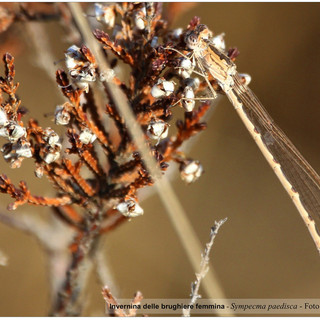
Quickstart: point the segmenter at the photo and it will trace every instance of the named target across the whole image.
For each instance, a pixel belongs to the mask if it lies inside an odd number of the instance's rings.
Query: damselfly
[[[200,24],[194,30],[188,31],[185,37],[185,41],[189,49],[193,50],[192,55],[200,71],[206,79],[210,88],[213,90],[207,76],[209,74],[214,78],[225,93],[232,104],[268,162],[281,182],[283,186],[288,193],[307,226],[312,237],[319,251],[320,249],[320,237],[315,225],[314,219],[320,217],[320,177],[299,152],[288,138],[276,124],[264,108],[261,103],[255,95],[242,80],[236,70],[236,66],[229,57],[220,50],[214,46],[210,38],[211,33],[205,25]]]

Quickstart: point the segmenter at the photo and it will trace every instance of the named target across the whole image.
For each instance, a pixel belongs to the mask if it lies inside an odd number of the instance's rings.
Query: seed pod
[[[22,127],[19,125],[15,125],[14,129],[11,134],[10,139],[11,142],[16,141],[22,137],[25,137],[26,135],[26,128]]]
[[[105,6],[101,4],[97,3],[95,3],[95,8],[94,6],[95,12],[96,20],[100,22],[102,22],[109,28],[113,28],[115,24],[115,19],[116,15],[113,6]]]
[[[195,106],[195,102],[194,97],[195,97],[194,92],[192,88],[193,87],[187,86],[184,89],[182,96],[182,105],[186,112],[192,112]]]
[[[26,136],[26,128],[23,127],[17,124],[13,121],[9,121],[6,125],[6,126],[0,128],[0,137],[4,137],[8,139],[11,142],[15,142],[19,140],[21,138]]]
[[[137,10],[134,16],[134,23],[138,30],[144,30],[146,25],[146,8],[144,7],[140,8],[142,9]]]
[[[79,66],[79,64],[82,65],[83,63],[83,56],[81,52],[79,47],[75,45],[72,45],[72,46],[68,48],[65,54],[65,59],[66,67],[70,70],[71,70]]]
[[[60,156],[60,152],[56,151],[54,152],[50,152],[45,155],[43,159],[44,159],[44,160],[47,164],[51,164],[51,163],[56,161]]]
[[[226,46],[224,38],[225,34],[226,33],[222,33],[212,38],[212,44],[219,50],[224,52],[226,50]]]
[[[17,156],[20,157],[31,158],[32,156],[31,144],[27,141],[21,141],[18,145],[17,143],[16,152]]]
[[[92,82],[96,80],[96,66],[87,59],[84,55],[79,47],[73,45],[68,48],[65,54],[65,59],[66,65],[69,71],[70,76],[72,77],[74,81],[79,82]]]
[[[180,173],[181,179],[187,183],[187,184],[195,182],[201,175],[203,171],[203,168],[199,161],[195,160],[188,160],[180,165]]]
[[[153,86],[151,90],[151,94],[154,98],[158,98],[171,95],[174,91],[174,82],[172,81],[167,81],[162,78],[160,78],[157,83]]]
[[[0,109],[0,127],[1,127],[7,124],[8,120],[6,112],[2,109]]]
[[[150,138],[158,141],[167,137],[168,136],[168,132],[169,126],[166,122],[160,119],[152,119],[148,126],[147,131],[147,133]]]
[[[192,73],[194,68],[194,64],[192,63],[191,59],[183,58],[181,58],[179,64],[178,70],[178,74],[182,76],[182,78],[186,79],[190,77]]]
[[[59,106],[56,107],[55,116],[55,123],[59,125],[65,125],[69,124],[71,117],[69,113],[65,110],[64,106],[57,105]]]
[[[134,198],[129,198],[129,199],[120,203],[116,206],[116,209],[123,215],[130,218],[136,217],[142,215],[143,215],[144,211],[143,210]]]
[[[49,127],[48,127],[44,130],[43,135],[44,142],[45,140],[50,146],[54,147],[59,142],[60,138],[57,133],[53,132],[55,131]]]
[[[92,143],[96,140],[96,135],[92,133],[89,129],[85,128],[80,134],[79,139],[83,144],[87,144]]]
[[[34,172],[36,177],[38,178],[42,178],[44,171],[44,170],[43,166],[42,166],[38,164],[36,164],[36,168]]]

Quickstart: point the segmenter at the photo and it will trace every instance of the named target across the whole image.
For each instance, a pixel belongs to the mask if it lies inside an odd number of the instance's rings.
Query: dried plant
[[[64,278],[59,280],[59,285],[53,293],[52,315],[81,315],[80,295],[84,285],[84,267],[93,256],[101,235],[111,231],[127,220],[142,215],[143,210],[139,203],[138,192],[141,188],[154,185],[154,181],[128,129],[128,125],[117,108],[117,103],[107,83],[113,83],[126,97],[137,121],[143,130],[150,154],[164,175],[170,162],[178,163],[182,180],[190,184],[200,177],[203,170],[199,161],[191,159],[181,151],[181,147],[186,141],[206,128],[206,124],[200,120],[210,108],[210,99],[206,91],[208,84],[203,78],[193,77],[193,61],[183,57],[187,51],[183,36],[199,24],[199,18],[194,18],[186,29],[171,30],[161,14],[162,4],[121,3],[106,6],[95,4],[95,18],[103,24],[103,29],[94,29],[93,34],[104,50],[104,58],[113,69],[103,70],[89,47],[85,45],[72,45],[65,53],[65,68],[56,70],[56,83],[67,100],[55,109],[55,125],[65,127],[64,134],[59,136],[52,127],[44,127],[34,118],[26,119],[26,110],[22,105],[17,93],[19,85],[15,79],[14,57],[8,52],[3,57],[5,71],[0,80],[0,136],[7,141],[1,149],[4,158],[12,168],[18,168],[26,161],[34,160],[36,177],[49,180],[56,189],[56,196],[51,198],[33,194],[26,182],[21,181],[17,187],[4,173],[0,177],[0,191],[14,199],[7,209],[13,210],[25,204],[52,207],[52,214],[63,220],[70,229],[70,237],[66,239],[71,259]],[[61,4],[52,12],[44,14],[40,12],[30,13],[25,5],[20,6],[18,11],[3,9],[2,32],[17,19],[34,20],[48,18],[61,19],[70,35],[76,27],[66,6]],[[175,109],[184,108],[184,118],[176,120],[176,133],[171,122]],[[126,66],[126,76],[120,79],[113,70],[118,66]],[[99,90],[102,86],[108,101],[99,102]],[[219,85],[211,78],[209,84],[219,92]],[[237,50],[231,49],[228,54],[233,60],[237,55]],[[195,96],[205,96],[196,108]],[[112,297],[105,288],[104,293],[106,301]],[[37,235],[41,241],[45,238]]]
[[[199,273],[196,274],[196,279],[191,285],[191,295],[190,293],[191,300],[189,304],[189,306],[193,306],[196,302],[201,296],[199,293],[199,289],[202,281],[206,275],[209,269],[210,253],[214,243],[215,238],[217,235],[221,226],[227,221],[227,218],[224,219],[214,223],[216,224],[211,228],[210,235],[210,239],[208,243],[206,245],[204,251],[201,256],[201,260],[200,269]],[[188,308],[183,310],[183,316],[188,317],[190,317],[191,308]]]

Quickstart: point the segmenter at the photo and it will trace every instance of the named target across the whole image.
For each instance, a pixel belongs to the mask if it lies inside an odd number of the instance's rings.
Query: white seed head
[[[56,151],[52,151],[54,152],[49,152],[46,154],[45,154],[44,158],[43,158],[46,163],[49,164],[50,164],[57,160],[60,156],[60,152]]]
[[[146,25],[145,22],[146,13],[146,9],[147,8],[143,7],[136,12],[134,16],[134,23],[138,30],[144,30]]]
[[[14,124],[14,128],[9,137],[9,140],[12,142],[14,142],[23,137],[26,137],[26,128],[22,127],[21,126],[16,124],[15,126]]]
[[[55,123],[59,125],[65,125],[69,124],[71,117],[69,113],[69,112],[66,111],[63,106],[58,105],[56,108],[55,115]]]
[[[44,168],[42,166],[38,165],[35,170],[34,172],[36,177],[38,178],[42,178],[42,177],[44,173]]]
[[[129,198],[129,199],[123,202],[119,203],[116,207],[117,210],[123,215],[130,218],[136,217],[142,215],[143,215],[144,211],[143,210],[134,198]]]
[[[162,85],[163,84],[164,91],[165,89],[166,96],[168,96],[174,92],[174,82],[172,81],[163,81]]]
[[[182,58],[180,61],[178,70],[178,74],[182,76],[182,78],[186,79],[190,77],[193,71],[194,66],[191,60],[186,58]]]
[[[248,85],[250,84],[252,79],[250,75],[248,74],[239,74],[239,75],[244,81],[244,85]]]
[[[174,82],[172,81],[167,81],[161,78],[162,79],[158,79],[157,83],[153,86],[151,90],[151,94],[154,98],[158,98],[171,95],[174,91]]]
[[[194,92],[192,88],[193,87],[187,86],[184,89],[182,97],[183,97],[182,101],[182,105],[186,112],[192,112],[195,106],[195,102],[194,97],[195,97]]]
[[[0,109],[0,127],[1,127],[7,124],[8,120],[6,112],[2,109]]]
[[[92,143],[96,140],[96,135],[92,133],[89,129],[85,128],[80,134],[79,139],[83,144],[87,144]]]
[[[191,160],[185,163],[180,166],[180,175],[182,180],[189,184],[195,182],[201,175],[203,171],[203,168],[199,161],[193,160]]]
[[[91,82],[96,80],[96,72],[95,65],[89,62],[86,58],[82,53],[79,47],[73,45],[66,50],[65,57],[65,61],[70,75],[76,82],[79,81]]]
[[[79,47],[75,45],[72,45],[72,46],[68,48],[65,54],[65,61],[66,65],[69,70],[76,68],[83,59],[83,56],[81,52]]]
[[[212,43],[217,49],[221,51],[225,51],[226,50],[226,46],[224,38],[225,34],[223,33],[220,34],[212,38]]]
[[[157,120],[152,120],[149,124],[147,129],[147,133],[150,138],[156,140],[158,140],[166,138],[168,136],[169,126],[166,122],[160,119],[155,119]]]
[[[165,91],[161,89],[160,88],[158,84],[156,84],[152,87],[151,91],[151,95],[155,98],[159,98],[165,96]]]
[[[102,4],[96,3],[95,6],[95,14],[97,21],[103,22],[108,28],[113,28],[115,24],[115,11],[114,11],[112,6],[103,6]]]
[[[44,130],[43,134],[43,138],[49,145],[53,147],[59,143],[60,138],[57,133],[53,132],[55,131],[49,127],[48,127]]]
[[[134,19],[135,26],[140,30],[144,30],[145,26],[145,22],[143,18],[143,17],[136,15]]]
[[[16,153],[18,157],[20,157],[31,158],[32,156],[31,144],[27,141],[24,141],[16,147]]]
[[[188,70],[192,69],[193,66],[191,60],[186,58],[182,58],[180,62],[180,67],[184,69]]]

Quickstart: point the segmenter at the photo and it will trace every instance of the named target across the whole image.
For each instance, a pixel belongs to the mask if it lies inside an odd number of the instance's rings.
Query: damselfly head
[[[188,48],[192,50],[196,48],[198,45],[198,35],[193,30],[188,32],[187,31],[185,38],[185,42]]]
[[[208,28],[207,26],[203,24],[199,24],[194,30],[191,30],[186,33],[185,38],[185,42],[188,48],[192,50],[196,49],[197,48],[200,41],[202,40],[206,40],[212,37],[212,33]]]

